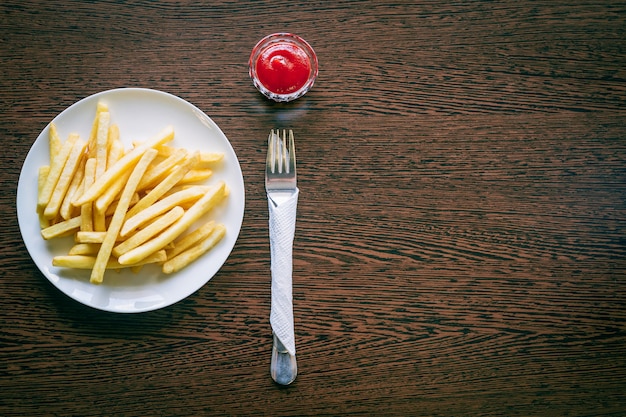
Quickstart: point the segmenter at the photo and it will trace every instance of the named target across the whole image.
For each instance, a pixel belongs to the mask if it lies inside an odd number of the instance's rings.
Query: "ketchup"
[[[277,43],[269,46],[262,50],[256,63],[256,72],[260,83],[264,85],[270,91],[277,94],[290,94],[298,90],[304,86],[308,80],[311,70],[311,65],[308,57],[305,51],[297,45],[292,43]]]
[[[292,101],[305,94],[313,85],[318,73],[318,63],[316,54],[308,43],[298,36],[290,33],[277,33],[267,36],[260,40],[253,49],[249,61],[249,73],[255,87],[265,96],[275,101],[282,102]]]

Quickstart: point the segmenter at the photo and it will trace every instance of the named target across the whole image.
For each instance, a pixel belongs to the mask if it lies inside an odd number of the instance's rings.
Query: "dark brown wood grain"
[[[626,31],[626,5],[620,2],[509,1],[491,2],[286,2],[65,2],[10,1],[0,3],[0,216],[4,219],[0,243],[0,415],[174,416],[231,415],[618,416],[626,414]],[[228,261],[210,282],[187,299],[165,309],[134,315],[107,314],[76,303],[55,289],[36,268],[22,243],[15,208],[17,182],[24,159],[36,136],[55,115],[85,96],[115,87],[146,87],[170,92],[195,104],[221,126],[239,157],[246,185],[246,211],[240,237]],[[268,221],[263,179],[266,134],[275,126],[295,129],[300,195],[294,257],[294,304],[299,376],[289,388],[276,387],[269,375],[271,341]],[[247,58],[258,38],[275,31],[297,32],[313,45],[321,65],[315,88],[292,104],[273,104],[256,92],[247,75]]]

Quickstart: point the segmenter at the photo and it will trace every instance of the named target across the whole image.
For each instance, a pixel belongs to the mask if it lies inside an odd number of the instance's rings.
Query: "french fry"
[[[96,255],[100,247],[100,244],[90,243],[77,243],[68,251],[68,255]]]
[[[191,201],[197,201],[204,195],[205,191],[202,187],[192,187],[169,196],[155,203],[149,207],[143,210],[131,217],[126,219],[120,233],[122,237],[126,236],[134,230],[154,218],[164,213],[174,207]]]
[[[78,166],[76,171],[73,176],[64,199],[61,205],[59,212],[62,218],[66,220],[72,217],[74,217],[73,214],[76,208],[71,204],[71,200],[73,199],[77,192],[82,192],[81,185],[83,184],[84,174],[84,165],[82,157],[81,162]]]
[[[109,148],[110,124],[110,113],[107,111],[103,111],[98,114],[98,125],[95,144],[96,148],[96,178],[100,178],[107,171],[107,160]],[[93,211],[93,225],[95,231],[105,231],[106,227],[104,214],[104,210],[99,210],[96,206],[96,210]]]
[[[80,231],[94,231],[93,222],[93,202],[87,202],[80,206],[81,212],[81,224]],[[85,190],[89,188],[93,183],[95,178],[96,160],[95,158],[89,158],[85,165],[85,171],[83,184]]]
[[[107,228],[107,225],[106,212],[101,212],[103,211],[98,210],[94,203],[91,204],[94,204],[93,209],[93,225],[94,231],[102,232],[102,233],[106,232]]]
[[[109,162],[109,158],[114,145],[117,143],[121,144],[120,139],[120,135],[119,126],[115,124],[110,124],[107,141],[107,163],[106,168],[109,168],[113,165]]]
[[[106,231],[106,222],[105,213],[104,213],[96,208],[93,212],[93,226],[95,231],[99,231],[102,232]]]
[[[188,184],[203,181],[211,177],[213,172],[212,170],[208,169],[193,169],[189,171],[179,183],[180,184]]]
[[[201,198],[178,220],[170,227],[154,238],[119,257],[118,261],[122,264],[129,264],[137,263],[151,254],[166,247],[169,243],[173,241],[192,225],[196,221],[210,210],[224,198],[225,183],[221,181],[214,185],[212,190],[208,192]]]
[[[107,168],[108,142],[110,123],[110,113],[107,111],[103,111],[98,114],[98,124],[95,143],[96,149],[95,148],[96,166],[96,177],[99,177],[103,175]]]
[[[46,181],[38,197],[38,206],[43,208],[47,206],[68,158],[72,150],[74,143],[79,137],[76,135],[70,135],[56,155],[54,159],[50,161],[50,171],[47,176]]]
[[[204,168],[221,161],[224,157],[224,153],[214,152],[200,152],[200,158],[198,161],[198,165],[193,168]],[[159,151],[159,156],[169,157],[175,152],[180,148],[178,148],[166,145],[161,145],[155,148]]]
[[[215,227],[215,221],[210,220],[192,232],[184,236],[182,236],[175,241],[173,247],[167,251],[168,260],[172,258],[194,245],[208,237]]]
[[[165,214],[159,217],[143,229],[139,231],[115,247],[113,249],[113,255],[118,257],[150,239],[168,227],[177,220],[184,214],[184,209],[177,205]]]
[[[38,177],[38,195],[41,193],[46,181],[46,179],[50,170],[50,165],[46,165],[39,168]],[[50,226],[50,220],[45,218],[43,214],[45,207],[38,206],[37,209],[40,225],[42,229]]]
[[[77,231],[75,237],[75,243],[95,243],[100,244],[103,242],[107,232],[101,231]]]
[[[93,269],[97,261],[97,257],[88,255],[61,255],[53,257],[52,265],[56,267],[63,267],[77,269]],[[107,261],[106,269],[118,269],[156,263],[163,263],[166,259],[165,251],[158,251],[136,264],[130,266],[121,264],[112,258]]]
[[[200,169],[204,168],[208,168],[223,160],[225,154],[216,152],[210,153],[212,152],[200,152],[200,160],[198,164],[195,168]]]
[[[108,105],[100,101],[97,104],[95,117],[92,123],[92,127],[88,141],[88,158],[97,158],[96,152],[97,148],[96,143],[98,131],[99,121],[99,116],[101,112],[109,112]]]
[[[170,274],[178,271],[185,267],[202,255],[211,249],[222,239],[226,232],[226,227],[222,224],[217,224],[208,236],[197,245],[193,246],[165,262],[162,267],[162,271],[166,274]]]
[[[53,257],[52,261],[52,265],[56,267],[67,267],[75,269],[91,269],[95,263],[97,257],[85,255],[61,255]]]
[[[63,145],[62,141],[58,133],[57,128],[55,123],[51,122],[49,126],[49,152],[51,161],[55,160]]]
[[[49,219],[55,218],[59,213],[60,207],[64,199],[77,168],[83,156],[83,153],[87,143],[79,138],[77,138],[74,142],[70,153],[58,178],[57,182],[44,211],[44,216]]]
[[[157,150],[146,148],[140,158],[131,175],[123,191],[112,219],[95,261],[90,278],[90,283],[100,284],[103,280],[105,270],[123,222],[131,200],[137,186],[150,163],[157,156]],[[118,162],[112,169],[120,163]]]
[[[168,126],[157,135],[146,142],[135,148],[126,154],[100,177],[96,179],[94,183],[78,200],[73,202],[74,205],[79,206],[85,203],[93,201],[99,197],[104,191],[108,187],[125,171],[133,165],[150,149],[161,144],[168,142],[174,138],[174,131],[172,127]]]
[[[58,237],[65,236],[69,234],[74,232],[79,229],[81,223],[81,219],[78,215],[77,217],[57,223],[46,228],[41,230],[42,237],[46,240],[49,240]]]

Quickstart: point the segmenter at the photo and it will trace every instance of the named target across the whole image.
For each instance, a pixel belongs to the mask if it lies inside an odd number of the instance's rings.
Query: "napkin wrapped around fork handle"
[[[292,294],[292,278],[293,262],[292,252],[295,233],[296,215],[299,191],[296,187],[296,191],[287,199],[273,200],[268,194],[270,248],[271,258],[271,302],[270,323],[274,334],[280,341],[290,355],[295,356],[295,343]]]

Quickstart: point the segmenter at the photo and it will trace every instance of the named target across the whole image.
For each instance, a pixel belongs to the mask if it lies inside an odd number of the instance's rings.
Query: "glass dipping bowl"
[[[255,87],[268,98],[278,102],[287,102],[292,101],[302,96],[311,89],[318,74],[318,60],[313,48],[303,39],[295,34],[287,33],[276,33],[267,36],[260,40],[252,50],[249,60],[249,74]]]

